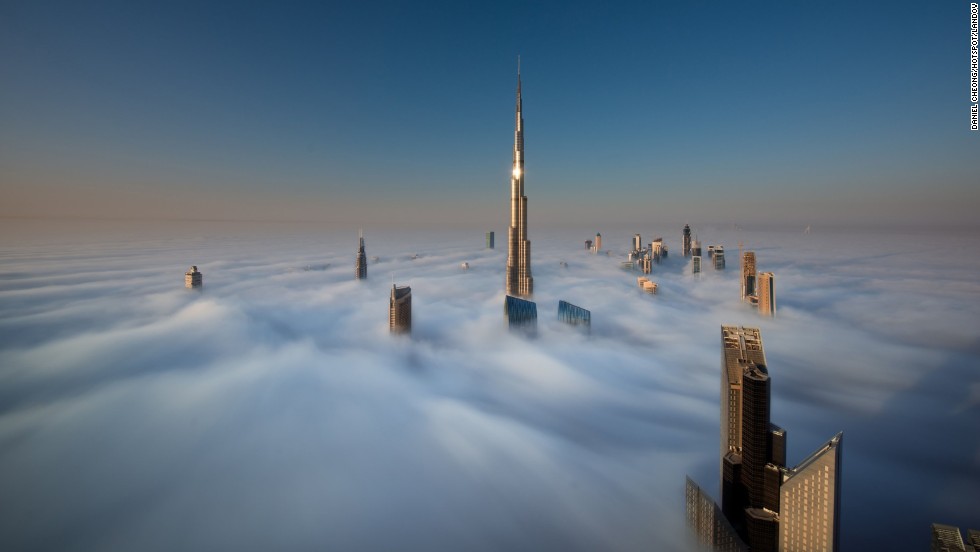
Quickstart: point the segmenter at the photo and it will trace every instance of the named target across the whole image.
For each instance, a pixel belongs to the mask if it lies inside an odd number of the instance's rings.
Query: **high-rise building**
[[[839,549],[839,529],[842,440],[842,432],[838,434],[793,468],[783,470],[780,489],[779,514],[779,550],[787,552],[831,552]]]
[[[641,259],[641,269],[644,274],[649,274],[652,272],[653,256],[648,254]]]
[[[589,310],[577,306],[560,299],[558,306],[558,320],[574,326],[580,326],[584,328],[586,332],[590,331],[591,323],[591,314]]]
[[[532,333],[536,330],[537,322],[537,312],[536,303],[519,298],[507,295],[505,299],[505,315],[507,319],[509,329],[523,331],[528,333]]]
[[[602,243],[601,235],[598,231],[597,233],[594,240],[594,250],[597,254],[601,249],[601,241]]]
[[[632,249],[634,251],[638,251],[642,250],[642,240],[641,235],[637,233],[633,236]]]
[[[743,301],[747,301],[756,294],[756,259],[754,251],[745,251],[742,255],[741,297]]]
[[[685,224],[683,231],[682,253],[685,258],[691,256],[691,229],[689,225]]]
[[[490,231],[486,233],[486,248],[489,249],[494,249],[495,243],[494,245],[494,241],[495,235],[493,231]]]
[[[686,516],[688,526],[694,538],[695,543],[701,548],[706,548],[718,552],[748,552],[748,549],[711,497],[688,476],[685,488]]]
[[[758,305],[759,313],[770,316],[775,316],[776,308],[776,299],[774,287],[774,276],[772,272],[763,272],[758,274]]]
[[[721,270],[725,269],[725,261],[724,250],[723,246],[718,245],[714,247],[712,258],[713,264],[715,270]]]
[[[194,264],[185,274],[185,287],[189,289],[201,289],[203,285],[203,274],[199,272],[198,267]]]
[[[701,256],[695,254],[692,258],[692,272],[695,276],[699,276],[701,272]]]
[[[389,308],[389,328],[392,333],[411,333],[412,319],[411,294],[411,288],[408,286],[399,287],[393,284],[391,292]]]
[[[367,279],[367,261],[365,251],[365,244],[362,231],[359,235],[359,245],[355,262],[355,279]]]
[[[930,526],[932,534],[930,552],[980,552],[980,531],[972,529],[967,529],[967,536],[966,540],[963,539],[958,527],[942,524],[934,523]]]
[[[691,255],[701,257],[702,255],[702,246],[700,240],[694,239],[691,243]]]
[[[524,192],[524,124],[522,114],[522,105],[520,67],[518,62],[515,134],[513,157],[513,166],[511,182],[511,222],[508,231],[508,251],[506,281],[506,294],[522,297],[530,296],[533,292],[533,279],[531,271],[531,246],[527,233],[527,198]]]

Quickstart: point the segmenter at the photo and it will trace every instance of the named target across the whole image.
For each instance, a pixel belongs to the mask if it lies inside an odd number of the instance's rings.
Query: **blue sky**
[[[704,2],[597,5],[593,3],[263,3],[5,2],[0,11],[0,188],[6,198],[0,216],[42,215],[364,221],[505,223],[517,53],[523,57],[528,189],[532,227],[566,219],[741,223],[972,223],[980,134],[969,132],[968,2],[947,2],[756,2],[734,6]]]

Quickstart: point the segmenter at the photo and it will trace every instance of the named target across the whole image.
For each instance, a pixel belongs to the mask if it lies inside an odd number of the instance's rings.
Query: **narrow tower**
[[[362,231],[359,233],[359,246],[355,263],[355,279],[367,279],[367,263],[365,251],[365,245]]]
[[[511,183],[511,222],[508,231],[508,249],[506,283],[506,292],[510,295],[522,297],[530,296],[533,292],[533,280],[530,263],[530,242],[527,237],[527,198],[524,193],[524,136],[522,111],[520,65],[518,58],[518,73],[516,107],[515,138],[513,157],[513,167]]]

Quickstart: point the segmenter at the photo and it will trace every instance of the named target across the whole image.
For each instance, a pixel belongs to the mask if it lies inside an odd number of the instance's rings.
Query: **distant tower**
[[[490,231],[486,233],[486,248],[489,249],[494,249],[494,239],[495,235],[493,231]]]
[[[715,246],[714,252],[712,256],[713,264],[715,270],[725,270],[725,261],[724,250],[723,246],[717,245],[719,246]]]
[[[355,266],[355,279],[367,279],[367,261],[365,251],[365,244],[362,232],[359,232],[359,246],[356,257]]]
[[[533,278],[531,272],[531,246],[527,233],[527,198],[524,192],[524,133],[523,126],[520,68],[518,59],[518,74],[516,108],[515,139],[513,154],[513,166],[511,184],[511,221],[508,233],[508,252],[506,276],[506,293],[515,296],[530,296],[533,292]]]
[[[690,255],[695,256],[702,257],[702,246],[700,240],[694,239],[690,244]]]
[[[601,249],[601,235],[598,231],[597,233],[594,240],[594,250],[597,254]]]
[[[389,309],[389,328],[392,333],[411,333],[412,319],[411,294],[411,288],[408,286],[399,287],[394,284],[392,286]]]
[[[692,255],[692,275],[699,276],[701,272],[702,258],[700,255]]]
[[[185,274],[185,287],[189,289],[201,289],[203,285],[203,274],[198,271],[198,267],[196,265],[191,267]]]
[[[589,310],[574,305],[560,299],[558,307],[558,320],[574,326],[582,326],[588,334],[590,330],[591,324],[591,314]]]
[[[772,272],[764,272],[758,274],[758,305],[759,313],[764,315],[775,316],[776,308],[776,300],[774,286],[774,276]]]
[[[637,233],[637,234],[634,235],[633,240],[633,245],[632,247],[633,251],[638,251],[642,250],[642,242],[641,235]]]
[[[691,229],[689,225],[685,224],[683,231],[682,253],[685,258],[691,256]]]
[[[653,258],[652,255],[647,255],[641,259],[641,269],[644,274],[650,274],[652,271]]]
[[[742,255],[741,297],[743,301],[748,301],[750,297],[756,294],[756,259],[754,251],[745,251]]]
[[[585,240],[585,249],[590,251],[592,250],[593,242],[592,240]]]

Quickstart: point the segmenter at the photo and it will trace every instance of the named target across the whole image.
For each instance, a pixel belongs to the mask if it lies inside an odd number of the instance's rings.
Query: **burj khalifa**
[[[518,62],[518,73],[516,107],[515,138],[513,156],[513,169],[511,181],[511,221],[508,233],[508,249],[506,283],[506,293],[515,296],[530,296],[533,291],[533,280],[530,263],[530,242],[527,237],[527,198],[524,194],[524,123],[522,115],[520,66]]]

